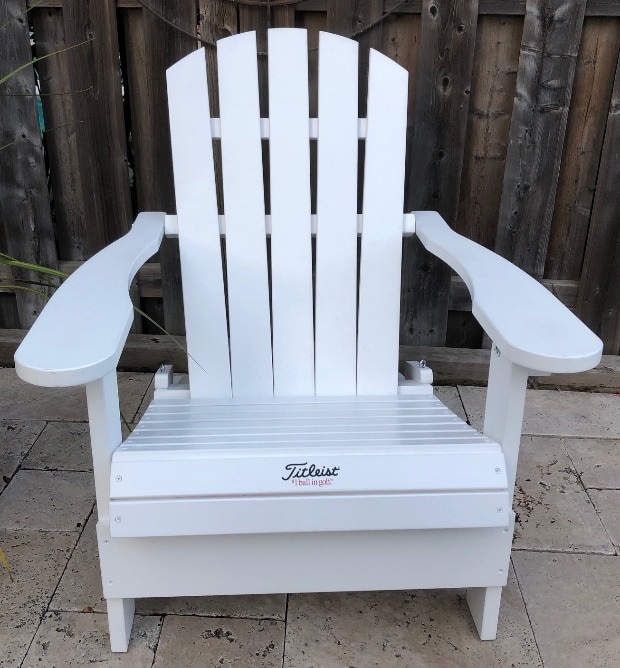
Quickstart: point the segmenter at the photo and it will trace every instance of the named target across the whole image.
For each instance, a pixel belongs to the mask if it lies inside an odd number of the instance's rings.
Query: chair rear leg
[[[466,598],[473,619],[481,640],[493,640],[496,638],[500,606],[501,599],[502,587],[496,586],[495,587],[477,588],[467,589]]]
[[[128,598],[106,598],[108,616],[109,632],[112,652],[126,652],[128,648],[129,640],[133,623],[135,607],[135,600]]]

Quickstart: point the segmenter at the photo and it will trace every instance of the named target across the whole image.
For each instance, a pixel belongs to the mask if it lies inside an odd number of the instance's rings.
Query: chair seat
[[[155,398],[132,435],[113,453],[111,472],[112,535],[129,536],[430,528],[507,526],[509,506],[504,457],[498,444],[472,429],[432,395],[425,395],[385,397],[220,399],[210,400]]]

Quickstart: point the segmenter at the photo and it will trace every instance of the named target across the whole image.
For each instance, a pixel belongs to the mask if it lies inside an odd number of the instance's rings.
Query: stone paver
[[[589,494],[595,507],[608,534],[616,548],[620,548],[620,490],[590,490]]]
[[[553,438],[524,436],[521,442],[514,506],[517,516],[514,547],[520,549],[571,551],[613,554],[614,549],[579,478],[559,439]]]
[[[130,668],[151,668],[160,630],[160,617],[135,617],[128,653],[110,653],[107,620],[106,615],[51,612],[47,614],[43,620],[23,664],[23,668],[67,668],[86,665],[109,666],[120,666]]]
[[[0,420],[0,492],[4,488],[16,471],[20,463],[37,439],[45,427],[45,421],[32,421]]]
[[[544,390],[528,390],[527,394],[523,430],[524,435],[549,435],[571,437],[610,438],[620,438],[620,397],[612,394],[575,392]],[[472,387],[458,387],[471,425],[478,429],[482,429],[486,388]]]
[[[285,667],[290,668],[390,667],[399,668],[419,666],[477,668],[519,667],[530,668],[541,665],[520,593],[511,571],[509,586],[504,590],[498,635],[496,642],[480,642],[463,596],[453,591],[333,593],[290,595],[288,608]]]
[[[615,668],[620,665],[620,558],[613,556],[591,555],[575,555],[533,552],[516,552],[513,557],[516,572],[543,661],[546,668]]]
[[[0,543],[14,569],[14,584],[0,567],[0,668],[97,664],[134,667],[153,666],[281,666],[286,645],[285,667],[348,668],[416,666],[486,668],[541,665],[539,649],[546,668],[618,667],[620,660],[620,398],[612,395],[529,390],[515,503],[519,515],[513,557],[521,591],[512,572],[503,596],[498,639],[494,642],[479,641],[462,594],[454,591],[309,594],[286,595],[139,599],[129,654],[110,654],[105,605],[102,597],[95,533],[94,494],[83,389],[49,390],[23,384],[10,369],[0,369],[0,475]],[[481,428],[485,392],[484,388],[439,388],[435,394],[460,417],[469,416],[474,426]],[[120,374],[122,412],[131,420],[147,406],[151,374]]]
[[[0,667],[11,668],[19,666],[24,657],[39,624],[40,615],[44,612],[76,540],[76,535],[71,533],[28,531],[14,531],[0,530],[0,546],[4,552],[10,565],[14,580],[12,582],[4,568],[0,568]]]
[[[583,439],[562,439],[563,444],[567,451],[576,469],[580,475],[583,483],[587,488],[610,489],[620,489],[620,440],[595,439],[585,438]]]
[[[434,391],[435,396],[443,402],[446,406],[463,420],[467,419],[460,396],[457,389],[453,387],[436,387]]]
[[[0,497],[0,527],[12,529],[22,528],[29,529],[39,529],[49,531],[81,531],[93,506],[95,495],[92,474],[83,472],[48,471],[20,470],[11,481]]]
[[[286,607],[286,596],[281,594],[255,596],[228,596],[137,599],[136,604],[136,612],[146,615],[161,614],[194,615],[217,617],[245,617],[257,619],[262,618],[284,620]],[[71,558],[50,606],[52,610],[84,611],[105,612],[106,608],[102,592],[95,529],[96,521],[95,512],[90,518]]]
[[[23,467],[31,469],[42,469],[82,471],[92,471],[92,459],[90,445],[88,423],[70,422],[49,422],[34,446],[23,461]]]
[[[171,666],[234,666],[240,668],[280,668],[282,664],[284,637],[284,623],[271,620],[216,619],[176,616],[165,617],[153,668],[167,668]]]
[[[0,368],[0,386],[4,390],[0,394],[0,414],[5,418],[15,419],[87,421],[87,416],[85,391],[83,387],[67,388],[43,388],[26,383],[17,377],[14,369]],[[122,372],[118,375],[119,389],[119,398],[121,410],[129,421],[136,413],[153,375]]]

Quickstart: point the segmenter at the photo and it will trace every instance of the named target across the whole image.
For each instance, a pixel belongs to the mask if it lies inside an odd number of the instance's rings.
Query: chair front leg
[[[122,443],[122,438],[117,379],[115,371],[86,385],[87,400],[97,504],[98,523],[109,524],[110,478],[111,459],[113,451]],[[133,598],[110,598],[106,596],[111,647],[113,652],[127,652],[134,615],[135,603]],[[105,552],[99,544],[100,560]],[[107,569],[100,569],[113,573],[113,565]],[[106,582],[103,582],[104,595],[106,590]]]

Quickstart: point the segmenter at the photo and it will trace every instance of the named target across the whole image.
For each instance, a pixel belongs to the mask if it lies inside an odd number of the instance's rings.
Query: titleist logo
[[[308,461],[301,463],[292,463],[285,465],[286,476],[282,476],[282,480],[286,481],[307,478],[322,478],[337,477],[341,467],[336,466],[332,467],[321,466],[317,466],[313,464],[308,465]]]

